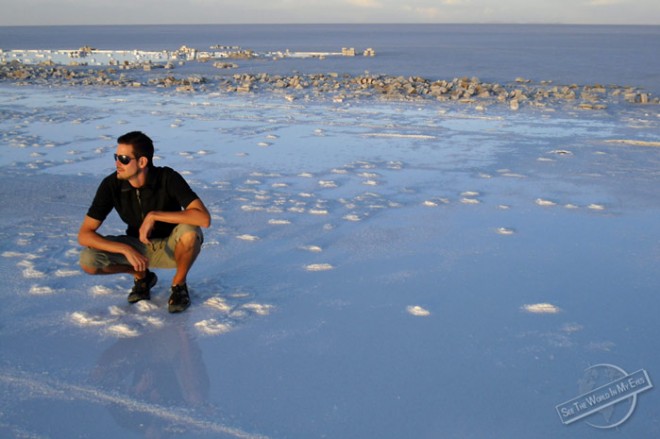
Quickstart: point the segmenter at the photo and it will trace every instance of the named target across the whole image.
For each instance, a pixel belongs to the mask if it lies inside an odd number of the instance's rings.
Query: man
[[[191,304],[186,282],[188,273],[200,251],[203,238],[201,227],[209,228],[211,220],[207,208],[179,173],[168,167],[157,167],[153,165],[154,146],[152,140],[142,132],[134,131],[118,137],[115,158],[116,171],[102,181],[80,228],[78,240],[84,248],[80,256],[80,263],[83,270],[90,274],[104,274],[127,273],[134,275],[134,286],[128,297],[130,303],[150,299],[150,291],[157,281],[157,276],[149,268],[175,268],[168,306],[169,312],[182,312]],[[126,236],[102,236],[97,231],[113,208],[127,225]]]

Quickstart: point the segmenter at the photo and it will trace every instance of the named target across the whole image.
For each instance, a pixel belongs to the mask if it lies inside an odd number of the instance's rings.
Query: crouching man
[[[201,227],[209,228],[211,220],[207,208],[179,173],[168,167],[157,167],[153,165],[154,146],[152,140],[142,132],[134,131],[118,137],[115,158],[116,171],[103,179],[79,230],[78,241],[84,248],[80,256],[80,263],[83,270],[90,274],[104,274],[127,273],[134,275],[134,285],[128,297],[130,303],[150,299],[150,291],[157,281],[157,276],[149,268],[175,268],[168,305],[169,312],[182,312],[191,304],[186,282],[188,273],[200,252],[203,239]],[[126,235],[116,236],[101,236],[97,231],[113,208],[127,225]]]

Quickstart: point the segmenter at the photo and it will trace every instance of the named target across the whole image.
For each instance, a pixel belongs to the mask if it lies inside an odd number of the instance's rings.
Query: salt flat
[[[595,437],[602,433],[585,425],[564,427],[553,408],[578,394],[577,380],[588,365],[614,362],[629,370],[660,371],[660,356],[649,342],[659,329],[654,305],[660,280],[658,265],[660,150],[646,146],[658,143],[660,119],[656,106],[613,106],[599,113],[559,107],[512,112],[506,107],[481,110],[455,103],[320,103],[258,95],[238,97],[165,91],[1,86],[0,91],[1,236],[0,268],[5,284],[0,330],[0,432],[2,437],[264,437],[275,438],[462,437]],[[213,221],[201,256],[189,277],[193,306],[181,316],[166,311],[168,271],[160,271],[152,302],[128,305],[129,276],[90,277],[78,270],[76,233],[100,179],[112,171],[116,136],[137,128],[155,140],[157,163],[180,170],[212,211]],[[636,407],[635,417],[621,428],[622,437],[642,437],[658,431],[657,397],[650,391]],[[106,233],[121,233],[122,225],[116,216],[103,226]]]

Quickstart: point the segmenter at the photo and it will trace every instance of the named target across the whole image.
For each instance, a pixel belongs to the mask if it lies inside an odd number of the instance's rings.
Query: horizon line
[[[49,24],[0,24],[0,27],[73,27],[96,26],[100,27],[121,26],[129,27],[132,26],[367,26],[390,25],[419,25],[423,26],[442,25],[448,25],[465,26],[469,25],[516,26],[622,26],[635,26],[658,27],[660,24],[648,24],[643,23],[633,24],[611,23],[574,23],[552,22],[504,22],[494,21],[492,22],[353,22],[349,23],[335,22],[311,22],[307,23],[297,22],[291,22],[287,23],[279,22],[268,23],[256,22],[234,23],[160,23],[135,23],[131,24],[121,23],[93,23]]]

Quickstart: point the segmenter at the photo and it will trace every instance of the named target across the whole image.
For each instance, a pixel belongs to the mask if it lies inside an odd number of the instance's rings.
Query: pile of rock
[[[157,65],[149,63],[130,65],[134,69],[141,68],[149,78],[145,81],[128,78],[126,73],[118,73],[116,68],[85,70],[81,68],[74,69],[55,65],[27,65],[13,61],[0,65],[0,81],[10,81],[17,84],[82,85],[129,87],[149,86],[173,88],[182,92],[193,92],[197,90],[219,90],[231,93],[251,93],[264,92],[281,93],[289,100],[310,95],[321,99],[328,98],[339,103],[351,99],[372,98],[407,101],[424,100],[453,101],[482,106],[492,104],[505,104],[515,111],[524,106],[540,106],[567,103],[586,110],[604,109],[609,102],[621,101],[638,104],[659,104],[660,100],[634,87],[626,87],[595,85],[553,85],[549,80],[536,84],[523,78],[518,78],[511,84],[487,83],[475,78],[455,78],[451,80],[432,80],[420,77],[411,77],[365,74],[356,76],[336,73],[316,74],[271,75],[266,73],[249,74],[218,75],[208,78],[194,75],[184,78],[178,78],[172,75],[152,77],[151,69]],[[216,68],[233,68],[234,64],[226,65],[215,65]]]

